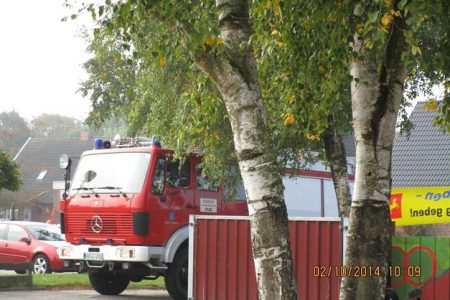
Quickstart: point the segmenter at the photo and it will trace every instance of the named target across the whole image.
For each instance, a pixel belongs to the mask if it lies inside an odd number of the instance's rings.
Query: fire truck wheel
[[[188,249],[186,248],[178,252],[175,257],[172,264],[169,265],[165,278],[165,282],[166,288],[169,294],[175,299],[179,300],[183,299],[187,299],[188,270]]]
[[[130,281],[127,275],[122,273],[115,273],[106,271],[102,271],[96,272],[88,271],[89,280],[93,288],[99,293],[103,295],[117,295],[124,291],[127,287]]]

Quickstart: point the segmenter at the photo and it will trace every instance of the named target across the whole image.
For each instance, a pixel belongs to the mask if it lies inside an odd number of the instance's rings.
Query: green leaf
[[[379,11],[373,11],[375,12],[369,13],[369,16],[368,21],[371,23],[373,23],[377,22],[379,14]]]
[[[412,45],[411,48],[412,53],[414,56],[418,54],[421,55],[421,51],[419,47],[414,45]]]
[[[401,0],[398,4],[398,8],[401,10],[403,10],[406,5],[408,2],[408,0]]]

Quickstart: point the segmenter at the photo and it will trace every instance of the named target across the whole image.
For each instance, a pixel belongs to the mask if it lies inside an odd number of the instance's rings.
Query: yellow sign
[[[430,224],[441,223],[450,223],[450,186],[443,187],[432,187],[410,188],[396,188],[391,190],[390,209],[391,220],[394,221],[396,226],[404,226]]]

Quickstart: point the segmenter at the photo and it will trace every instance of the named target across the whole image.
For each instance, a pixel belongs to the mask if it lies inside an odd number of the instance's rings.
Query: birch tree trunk
[[[348,175],[346,154],[342,136],[333,125],[332,122],[329,122],[330,125],[323,134],[323,141],[326,158],[330,165],[336,197],[338,203],[339,217],[349,217],[350,213],[351,197],[348,179]]]
[[[366,277],[356,277],[353,272],[342,279],[340,299],[357,299],[374,300],[384,299],[387,280],[391,243],[392,223],[390,219],[389,203],[391,183],[391,162],[392,148],[398,111],[403,94],[403,86],[406,70],[401,55],[406,46],[405,39],[403,35],[404,20],[396,17],[392,24],[384,46],[384,58],[378,75],[375,53],[365,48],[363,37],[357,34],[354,35],[353,51],[358,53],[358,58],[354,58],[350,64],[350,72],[353,77],[351,88],[352,92],[352,98],[353,124],[356,142],[356,167],[354,193],[352,201],[348,237],[344,263],[349,274],[351,267],[369,266],[374,270],[380,270],[380,276],[374,274]],[[357,17],[362,15],[365,7],[361,3],[356,6],[354,13]]]
[[[252,50],[247,44],[252,29],[250,24],[248,4],[246,0],[217,0],[216,5],[219,11],[219,25],[224,44],[225,55],[219,55],[212,53],[195,57],[195,61],[198,67],[214,81],[225,102],[230,119],[233,135],[235,149],[248,200],[249,213],[251,220],[251,234],[259,299],[297,299],[295,281],[293,277],[287,216],[283,193],[281,170],[276,161],[276,157],[273,152],[267,118],[258,81],[256,64]]]

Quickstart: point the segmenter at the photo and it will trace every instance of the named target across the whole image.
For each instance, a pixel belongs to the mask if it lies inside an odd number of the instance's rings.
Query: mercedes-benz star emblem
[[[103,222],[100,216],[94,216],[91,220],[91,229],[96,233],[100,233],[102,231],[103,227]]]

